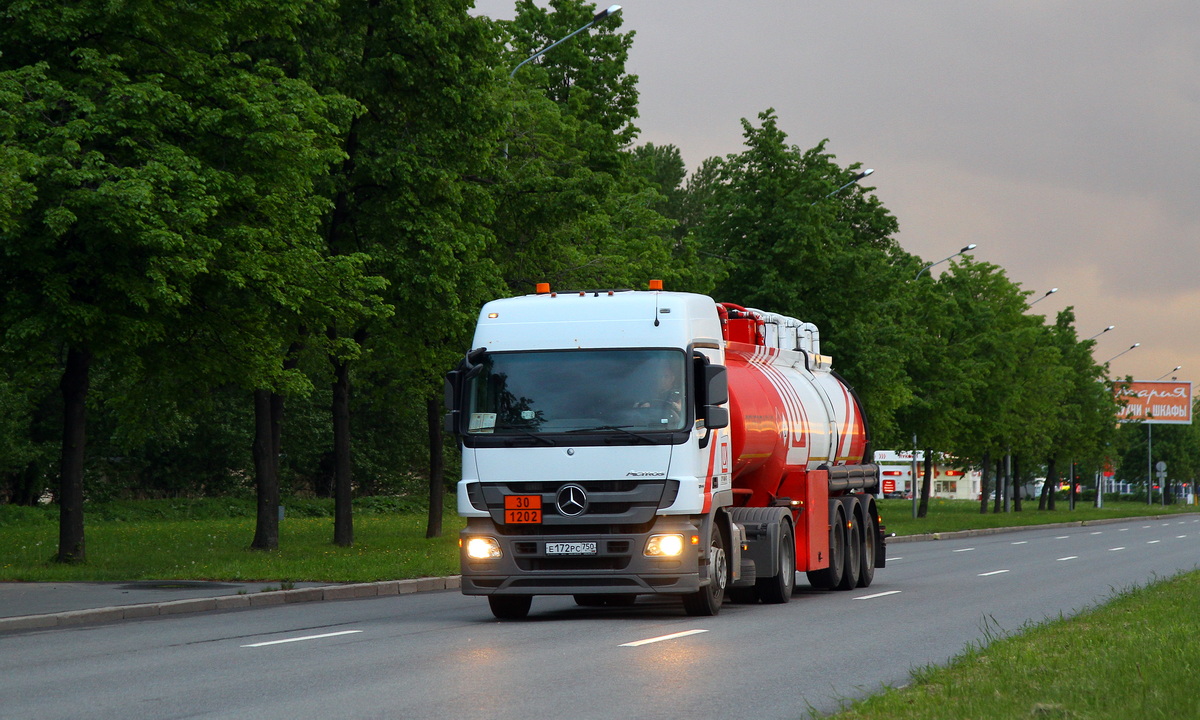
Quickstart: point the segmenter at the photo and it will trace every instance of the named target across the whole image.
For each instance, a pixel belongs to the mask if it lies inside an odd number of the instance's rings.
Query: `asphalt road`
[[[528,621],[494,621],[484,600],[443,592],[243,609],[0,635],[0,718],[513,718],[669,718],[714,717],[796,718],[837,709],[841,702],[908,681],[910,668],[948,660],[970,643],[1103,602],[1112,592],[1195,568],[1200,561],[1200,519],[1185,517],[1097,526],[1033,530],[982,537],[893,545],[871,588],[846,593],[810,591],[803,583],[787,606],[726,605],[716,618],[690,618],[677,603],[645,600],[630,608],[579,608],[568,598],[537,597]]]

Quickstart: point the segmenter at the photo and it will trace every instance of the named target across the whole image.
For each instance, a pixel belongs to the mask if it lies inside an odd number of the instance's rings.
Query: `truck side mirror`
[[[727,369],[723,366],[705,363],[704,367],[705,392],[703,412],[706,427],[712,429],[723,428],[729,426],[729,412],[727,408],[718,406],[728,403],[729,397]]]

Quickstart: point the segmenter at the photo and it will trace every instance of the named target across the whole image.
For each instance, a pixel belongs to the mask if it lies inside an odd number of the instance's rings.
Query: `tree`
[[[364,253],[369,257],[368,270],[387,279],[386,301],[395,313],[348,312],[328,318],[324,332],[330,343],[336,510],[334,543],[352,545],[351,488],[352,484],[351,389],[355,377],[377,380],[381,393],[396,389],[392,401],[424,408],[429,398],[440,397],[440,376],[463,345],[481,298],[492,295],[500,285],[493,252],[490,164],[500,145],[500,131],[505,118],[497,100],[499,49],[490,20],[469,16],[467,0],[428,0],[417,2],[345,0],[311,16],[304,33],[310,52],[296,61],[302,75],[318,88],[352,98],[361,110],[343,130],[344,161],[321,187],[330,204],[322,222],[327,251],[336,256]]]
[[[806,152],[788,144],[772,109],[759,114],[759,127],[743,119],[746,149],[704,167],[715,178],[695,189],[709,196],[703,222],[694,226],[698,250],[705,262],[720,266],[714,291],[721,299],[796,317],[820,326],[822,351],[835,357],[835,366],[862,396],[875,436],[896,439],[894,412],[910,394],[903,367],[909,335],[902,315],[908,308],[902,292],[904,267],[912,263],[891,236],[898,228],[894,217],[866,189],[856,186],[830,196],[856,173],[857,165],[842,169],[824,149],[824,141]]]
[[[625,63],[633,35],[619,33],[620,15],[611,17],[522,67],[511,79],[512,115],[493,191],[497,213],[492,228],[503,250],[496,256],[505,285],[513,292],[531,292],[539,281],[557,287],[591,288],[644,286],[651,276],[673,280],[671,223],[654,208],[662,198],[649,181],[632,168],[636,163],[625,149],[636,135],[636,77],[625,73]],[[554,0],[551,13],[526,0],[517,4],[517,18],[503,25],[512,46],[508,61],[511,69],[539,50],[586,24],[594,15],[594,5],[576,0]]]
[[[207,9],[188,4],[80,4],[69,9],[30,2],[9,3],[0,32],[0,90],[4,95],[0,116],[6,181],[2,203],[7,261],[0,270],[6,344],[31,347],[56,346],[62,363],[63,429],[59,499],[61,511],[59,561],[85,561],[82,502],[87,406],[91,370],[97,360],[136,353],[204,320],[195,303],[199,284],[235,291],[253,282],[283,305],[296,305],[297,278],[276,276],[276,262],[307,242],[321,204],[311,195],[312,182],[338,154],[327,141],[338,105],[249,52],[260,38],[290,37],[301,3],[242,1]],[[243,357],[278,356],[265,342],[244,349]],[[209,313],[207,317],[228,320],[227,313]]]

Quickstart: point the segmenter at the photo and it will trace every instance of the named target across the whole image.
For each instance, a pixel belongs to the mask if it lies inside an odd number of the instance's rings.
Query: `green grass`
[[[1200,696],[1194,684],[1200,665],[1195,639],[1200,633],[1200,616],[1195,599],[1200,596],[1200,570],[1145,587],[1126,591],[1104,606],[1071,618],[1048,622],[1011,637],[994,638],[984,647],[971,647],[945,668],[930,667],[917,672],[912,685],[868,698],[835,717],[839,720],[896,720],[1058,718],[1098,720],[1175,719],[1200,717]]]
[[[0,581],[83,581],[182,580],[360,582],[458,574],[457,533],[464,523],[453,513],[453,502],[448,500],[441,538],[425,539],[426,511],[400,508],[378,500],[366,499],[356,505],[354,547],[344,548],[333,545],[332,502],[320,501],[289,501],[280,529],[279,551],[266,552],[249,550],[255,528],[253,504],[247,501],[215,500],[191,501],[146,501],[102,504],[85,508],[86,563],[67,565],[54,562],[58,539],[56,509],[0,506]]]
[[[927,517],[912,519],[912,500],[888,499],[879,502],[879,513],[887,530],[901,536],[980,529],[1036,525],[1118,518],[1150,516],[1188,512],[1200,512],[1200,507],[1177,504],[1164,507],[1158,504],[1148,505],[1144,502],[1106,500],[1103,508],[1095,508],[1090,503],[1077,503],[1075,510],[1067,510],[1067,502],[1059,500],[1056,511],[1038,511],[1036,501],[1024,504],[1022,512],[992,513],[990,502],[988,514],[980,514],[978,501],[930,499]]]

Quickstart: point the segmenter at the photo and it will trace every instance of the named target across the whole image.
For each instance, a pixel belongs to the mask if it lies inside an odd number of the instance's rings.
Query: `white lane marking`
[[[885,562],[891,562],[901,560],[905,559],[902,557],[887,557]]]
[[[1011,571],[1006,569],[1004,570],[999,570],[983,573],[978,574],[979,577],[986,577],[1006,573]]]
[[[865,596],[863,596],[852,598],[854,600],[868,600],[901,593],[903,591],[897,590],[893,590],[891,591],[887,591]]]
[[[1028,541],[1016,541],[1018,542],[1013,542],[1010,544],[1015,545],[1023,545],[1028,543]]]
[[[627,643],[620,645],[620,647],[635,647],[679,638],[702,633],[708,632],[708,630],[702,629],[692,629],[694,630],[685,631],[671,634]]]
[[[1129,530],[1129,528],[1122,528],[1117,531],[1119,532],[1124,532]]]
[[[1123,546],[1118,546],[1120,547],[1114,547],[1109,549],[1110,552],[1121,551],[1127,548]]]
[[[1098,535],[1103,534],[1103,531],[1097,531],[1089,533],[1094,536],[1094,535]]]
[[[1146,525],[1142,526],[1142,529],[1147,529],[1151,527],[1150,525]]]
[[[247,648],[253,648],[318,639],[319,639],[365,632],[361,630],[349,630],[337,632],[329,633],[270,641],[244,645],[240,647]]]
[[[958,553],[972,551],[976,549],[972,547],[970,548],[965,548],[953,550],[954,553]]]
[[[1159,540],[1155,540],[1153,541],[1148,541],[1147,545],[1148,544],[1156,544],[1162,542]]]
[[[1069,539],[1070,536],[1058,536],[1054,539],[1060,540],[1065,539]]]
[[[1187,537],[1186,533],[1185,535],[1182,535],[1176,536],[1176,539],[1183,539]]]
[[[1078,556],[1067,556],[1065,557],[1059,558],[1055,561],[1067,561],[1075,559],[1078,559]]]

